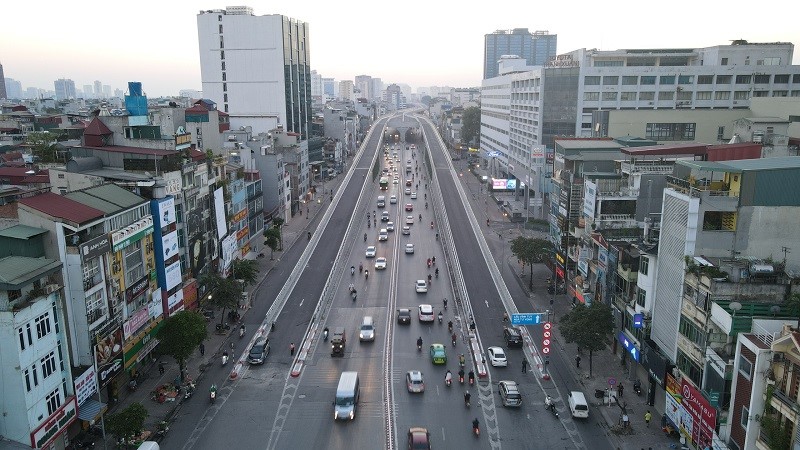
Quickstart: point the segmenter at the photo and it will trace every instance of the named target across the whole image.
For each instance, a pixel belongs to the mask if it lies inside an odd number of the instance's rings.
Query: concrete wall
[[[741,255],[754,256],[761,258],[771,258],[776,261],[782,261],[784,256],[781,250],[783,246],[791,246],[799,240],[797,228],[800,221],[800,207],[741,207],[737,218],[736,249]],[[787,266],[800,272],[800,251],[792,251],[786,254]]]
[[[726,109],[702,110],[676,109],[640,109],[636,110],[609,110],[609,117],[608,136],[616,138],[626,136],[646,137],[646,123],[696,123],[695,133],[695,141],[710,144],[718,144],[717,135],[718,127],[724,127],[724,141],[727,142],[733,136],[733,121],[741,118],[753,116],[752,112],[747,109],[738,109],[734,110]]]

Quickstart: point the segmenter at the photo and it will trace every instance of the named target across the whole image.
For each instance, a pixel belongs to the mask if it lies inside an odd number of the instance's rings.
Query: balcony
[[[770,405],[775,408],[778,413],[793,422],[796,422],[798,417],[798,413],[800,413],[800,407],[795,399],[792,399],[784,390],[782,386],[776,385],[775,386],[772,393],[772,397],[770,401]]]
[[[626,214],[601,214],[595,219],[596,229],[600,230],[609,229],[623,229],[638,228],[638,223],[633,216]]]
[[[703,198],[716,197],[714,198],[729,197],[738,198],[738,192],[730,190],[727,185],[722,181],[709,181],[704,179],[696,180],[693,179],[687,180],[669,175],[666,177],[668,186],[673,189],[696,198]]]
[[[701,367],[704,365],[704,361],[702,351],[690,340],[684,336],[678,333],[678,348],[688,357],[699,366]]]

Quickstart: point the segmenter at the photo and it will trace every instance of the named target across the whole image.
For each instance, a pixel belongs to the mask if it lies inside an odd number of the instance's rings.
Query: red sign
[[[547,321],[543,323],[543,332],[542,349],[542,353],[546,355],[549,354],[550,350],[552,327],[551,322]]]
[[[696,388],[687,382],[686,378],[682,378],[681,383],[681,393],[682,397],[681,404],[684,408],[693,417],[693,422],[691,432],[691,437],[694,442],[698,444],[701,449],[712,444],[716,423],[716,416],[717,412]]]
[[[77,419],[77,410],[78,408],[76,396],[72,396],[67,398],[63,404],[37,428],[30,434],[31,440],[31,448],[45,448],[52,444],[55,439],[71,424]]]

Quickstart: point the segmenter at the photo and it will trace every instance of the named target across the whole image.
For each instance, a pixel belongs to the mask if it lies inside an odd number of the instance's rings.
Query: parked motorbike
[[[641,396],[642,391],[641,382],[640,380],[635,380],[633,384],[633,388],[637,396]]]
[[[213,403],[215,402],[216,394],[217,389],[215,384],[212,384],[211,388],[210,389],[210,402]]]

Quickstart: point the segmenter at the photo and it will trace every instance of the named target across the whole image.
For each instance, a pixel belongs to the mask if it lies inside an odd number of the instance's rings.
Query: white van
[[[355,416],[356,406],[359,400],[360,391],[359,386],[358,372],[342,372],[336,392],[334,404],[335,409],[334,416],[334,420],[353,420]]]
[[[377,197],[377,206],[380,207],[385,207],[385,196],[382,195]]]
[[[568,402],[571,413],[574,418],[588,418],[589,412],[589,408],[585,396],[582,392],[578,391],[570,391]]]

